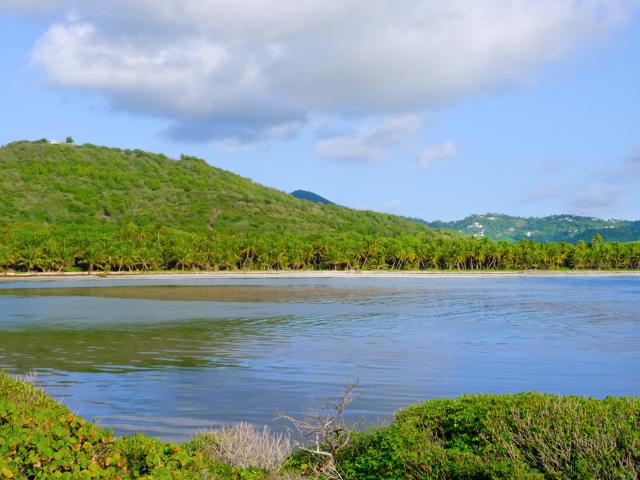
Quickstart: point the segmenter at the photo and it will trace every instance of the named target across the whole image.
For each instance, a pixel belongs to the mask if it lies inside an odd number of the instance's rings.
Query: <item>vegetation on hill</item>
[[[331,433],[319,450],[329,452],[333,435],[339,435],[341,448],[335,451],[335,469],[324,475],[316,467],[324,459],[300,447],[283,458],[278,438],[270,438],[245,426],[204,433],[183,445],[169,444],[143,435],[115,438],[112,433],[80,418],[35,387],[0,372],[0,479],[19,479],[77,478],[82,479],[237,479],[254,480],[308,478],[340,478],[345,480],[462,479],[521,479],[525,480],[602,478],[613,479],[637,478],[640,474],[640,399],[632,397],[600,400],[529,393],[513,395],[479,395],[428,401],[400,411],[391,425],[359,433],[342,431]],[[224,451],[234,445],[236,452]]]
[[[319,195],[309,191],[301,190],[296,190],[292,192],[291,191],[291,195],[297,198],[310,201],[314,203],[329,205],[335,205],[334,203],[323,197]]]
[[[306,234],[331,233],[356,233],[380,236],[408,234],[440,235],[424,225],[393,215],[354,210],[333,205],[321,205],[303,201],[283,192],[262,186],[230,172],[216,168],[195,157],[183,156],[178,160],[138,150],[122,150],[91,145],[55,144],[22,141],[12,143],[0,148],[0,187],[4,198],[0,206],[0,222],[21,224],[30,229],[56,228],[61,229],[111,231],[121,225],[133,225],[139,228],[163,227],[190,233],[223,235],[272,232]]]
[[[50,144],[46,142],[15,142],[0,149],[0,188],[4,192],[0,209],[0,271],[100,271],[333,269],[467,270],[582,269],[640,269],[640,243],[607,243],[597,236],[590,242],[543,244],[524,239],[515,244],[465,237],[454,231],[437,230],[401,217],[312,203],[260,185],[189,156],[176,161],[161,155],[86,145]]]
[[[458,221],[446,222],[438,221],[425,223],[431,227],[456,230],[469,236],[514,242],[524,239],[529,239],[541,242],[559,242],[576,243],[581,240],[588,241],[597,234],[604,240],[624,242],[640,241],[640,221],[608,220],[572,215],[556,215],[544,217],[517,217],[493,213],[483,215],[473,215]]]

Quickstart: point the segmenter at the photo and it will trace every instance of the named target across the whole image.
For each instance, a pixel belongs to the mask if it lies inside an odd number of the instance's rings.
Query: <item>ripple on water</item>
[[[0,366],[14,373],[38,372],[37,381],[76,411],[121,432],[145,431],[172,440],[182,440],[200,429],[241,420],[278,426],[277,412],[302,413],[305,407],[317,407],[348,383],[358,380],[365,394],[354,403],[350,416],[372,422],[386,420],[398,408],[423,399],[484,392],[502,393],[529,390],[598,396],[640,394],[640,277],[463,277],[453,278],[431,277],[426,278],[221,280],[217,279],[93,280],[88,281],[4,282],[0,287]]]

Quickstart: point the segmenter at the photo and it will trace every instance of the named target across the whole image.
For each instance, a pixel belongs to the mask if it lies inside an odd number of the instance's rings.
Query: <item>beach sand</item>
[[[15,280],[68,278],[81,279],[109,278],[162,279],[201,278],[257,279],[264,278],[369,278],[413,278],[443,276],[454,277],[536,276],[540,277],[577,276],[583,277],[622,276],[640,276],[640,271],[635,270],[625,271],[595,271],[591,270],[569,271],[532,270],[522,271],[488,271],[484,270],[470,271],[396,271],[370,270],[333,271],[328,270],[324,271],[232,271],[206,272],[193,271],[145,272],[95,272],[90,274],[74,272],[47,272],[13,273],[0,274],[0,280]]]

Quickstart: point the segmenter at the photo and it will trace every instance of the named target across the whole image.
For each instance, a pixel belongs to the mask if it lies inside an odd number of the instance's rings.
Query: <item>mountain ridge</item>
[[[496,213],[488,213],[471,215],[460,220],[447,222],[443,221],[424,222],[430,226],[436,228],[452,229],[463,233],[468,236],[513,242],[525,239],[533,240],[545,243],[556,242],[576,243],[581,240],[588,241],[596,235],[607,241],[640,241],[640,221],[634,221],[614,219],[607,219],[569,214],[559,214],[540,217],[522,217]]]

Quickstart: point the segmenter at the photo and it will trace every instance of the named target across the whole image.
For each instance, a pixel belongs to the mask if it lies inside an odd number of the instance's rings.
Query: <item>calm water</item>
[[[143,431],[171,440],[183,440],[200,429],[241,420],[270,425],[279,411],[296,414],[321,404],[357,378],[366,393],[354,403],[351,415],[373,423],[389,418],[396,409],[422,399],[483,392],[501,393],[528,390],[597,396],[640,394],[640,277],[607,277],[471,277],[299,279],[63,279],[52,281],[0,281],[0,367],[21,375],[36,370],[38,382],[75,411],[121,432]]]

